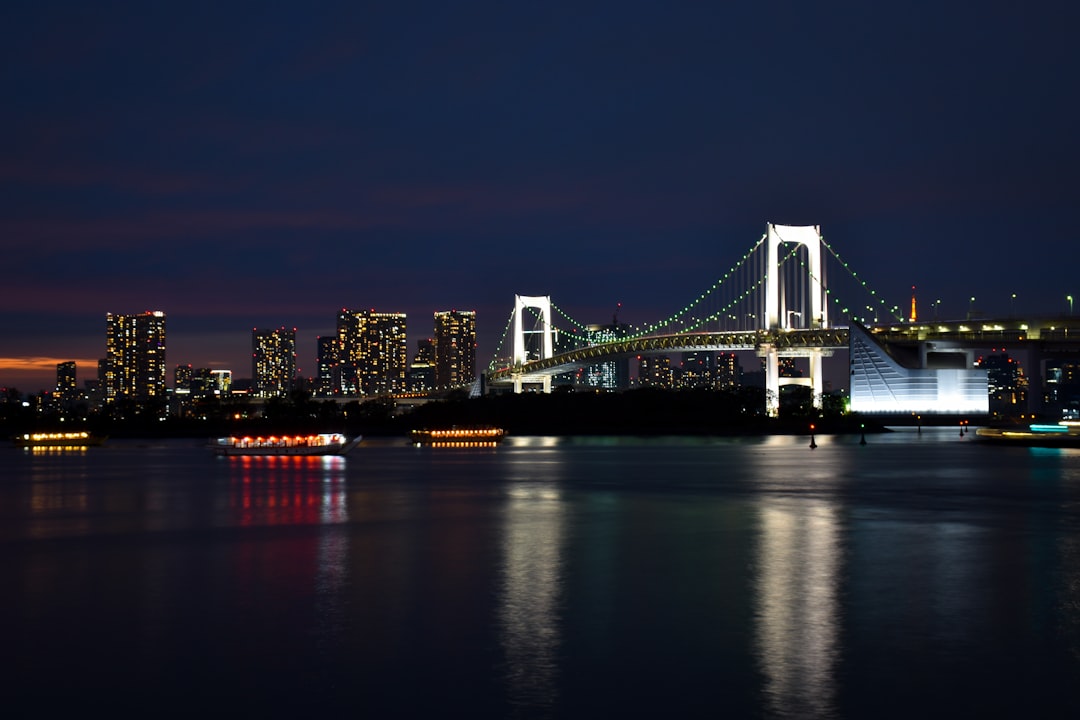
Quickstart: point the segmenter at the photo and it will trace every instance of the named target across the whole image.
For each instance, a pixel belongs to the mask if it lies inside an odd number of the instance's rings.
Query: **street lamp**
[[[1069,315],[1072,316],[1073,312],[1073,296],[1071,295],[1067,295],[1067,300],[1069,304]]]
[[[1015,316],[1015,300],[1017,296],[1014,292],[1011,296],[1010,313],[1011,316]]]

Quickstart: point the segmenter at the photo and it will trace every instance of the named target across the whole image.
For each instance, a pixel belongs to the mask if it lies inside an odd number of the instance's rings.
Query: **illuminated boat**
[[[978,440],[1001,444],[1049,447],[1080,447],[1080,422],[1072,421],[1064,421],[1057,424],[1032,424],[1027,426],[1005,427],[985,427],[976,430],[976,436]]]
[[[236,456],[250,455],[269,456],[305,456],[344,455],[353,449],[361,441],[361,435],[351,439],[340,433],[322,433],[324,434],[299,435],[224,437],[211,441],[208,447],[217,455]]]
[[[66,432],[46,432],[26,433],[13,437],[14,442],[20,446],[30,448],[82,448],[101,445],[104,441],[105,437],[95,435],[87,431],[68,431]]]
[[[506,435],[506,431],[501,428],[468,428],[426,429],[412,430],[410,436],[413,443],[419,445],[428,445],[450,447],[467,447],[488,446],[498,444]]]

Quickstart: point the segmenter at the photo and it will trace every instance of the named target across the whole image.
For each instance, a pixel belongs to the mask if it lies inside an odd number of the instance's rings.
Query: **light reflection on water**
[[[490,717],[555,715],[582,707],[627,715],[643,706],[675,716],[715,714],[776,717],[902,716],[951,701],[950,710],[992,708],[1003,693],[1011,710],[1022,709],[1028,687],[1051,708],[1078,699],[1080,656],[1080,463],[1075,452],[978,447],[948,431],[858,438],[821,437],[811,451],[804,436],[758,439],[511,438],[494,450],[419,453],[404,444],[361,448],[348,458],[214,458],[179,447],[132,448],[68,458],[18,456],[0,471],[0,552],[7,568],[0,634],[26,663],[12,680],[38,694],[57,676],[118,691],[120,676],[136,678],[164,697],[197,683],[215,692],[242,694],[289,686],[306,699],[326,692],[355,714],[418,708],[428,715],[483,695]],[[417,678],[438,688],[425,702],[416,692]],[[95,659],[114,645],[110,666]]]
[[[770,713],[780,717],[831,718],[835,713],[835,677],[839,643],[838,575],[842,562],[837,510],[831,502],[816,499],[782,500],[765,498],[759,503],[760,545],[757,562],[756,591],[756,642],[760,668],[766,679],[763,694]]]
[[[501,644],[505,655],[507,691],[510,704],[522,710],[552,707],[558,700],[558,653],[561,637],[561,622],[559,611],[562,586],[563,502],[558,490],[532,487],[509,489],[503,514],[502,561],[502,583],[498,611]]]

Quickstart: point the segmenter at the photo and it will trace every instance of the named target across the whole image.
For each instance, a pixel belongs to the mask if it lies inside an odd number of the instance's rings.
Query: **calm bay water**
[[[169,711],[206,713],[224,709],[275,716],[324,711],[362,716],[581,717],[632,715],[763,717],[1075,717],[1080,711],[1080,451],[985,447],[950,428],[868,437],[819,437],[817,450],[800,437],[749,439],[513,438],[495,449],[418,448],[391,441],[366,442],[346,458],[216,458],[193,441],[118,441],[77,453],[36,453],[0,448],[0,636],[8,667],[0,679],[8,705],[30,714],[98,708],[147,716]]]

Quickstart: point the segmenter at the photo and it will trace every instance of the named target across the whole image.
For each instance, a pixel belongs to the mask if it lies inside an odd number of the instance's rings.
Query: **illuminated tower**
[[[106,314],[106,345],[104,399],[106,403],[112,403],[121,398],[127,398],[141,405],[165,400],[166,382],[165,358],[166,350],[166,321],[164,311],[148,311],[140,314],[128,315]]]
[[[56,365],[57,376],[56,389],[56,398],[63,403],[69,403],[77,399],[78,394],[76,372],[76,363],[73,361],[66,361]]]
[[[910,318],[910,322],[915,323],[917,320],[915,288],[913,284],[912,289],[911,305]]]
[[[434,343],[435,387],[441,389],[464,386],[473,382],[476,375],[476,313],[472,311],[462,311],[453,310],[434,313]]]
[[[340,391],[340,383],[335,379],[339,377],[338,368],[340,360],[340,347],[339,338],[335,335],[330,336],[321,336],[317,338],[317,369],[316,394],[323,397],[329,397]]]
[[[255,396],[264,398],[275,397],[287,397],[292,390],[296,371],[296,329],[287,329],[283,327],[275,330],[261,330],[254,328],[252,332],[252,391]]]
[[[341,354],[342,384],[345,393],[368,395],[406,391],[407,358],[406,313],[379,313],[374,311],[342,309],[338,317],[338,336]],[[346,378],[355,376],[355,384],[351,384]]]

